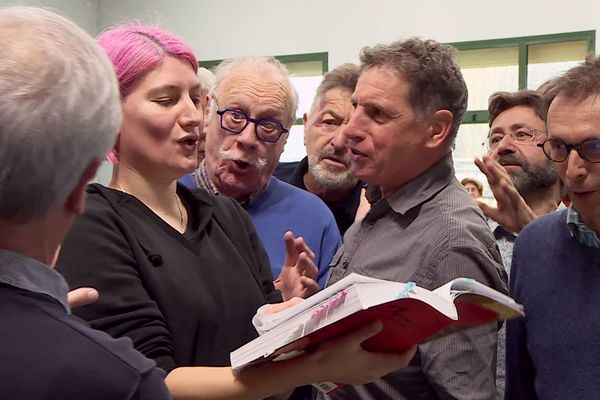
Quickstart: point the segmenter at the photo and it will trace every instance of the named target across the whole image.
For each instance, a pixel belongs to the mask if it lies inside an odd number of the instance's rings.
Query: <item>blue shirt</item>
[[[278,278],[285,259],[286,251],[283,236],[289,230],[297,237],[302,237],[306,243],[315,254],[315,263],[319,270],[317,280],[321,288],[325,287],[329,264],[342,242],[340,233],[333,215],[326,205],[315,195],[284,182],[272,176],[267,185],[257,192],[252,194],[242,205],[250,216],[257,232],[269,256],[273,277]],[[218,190],[209,178],[203,161],[198,169],[192,173],[180,179],[179,182],[191,188],[201,187],[214,194],[219,195]]]

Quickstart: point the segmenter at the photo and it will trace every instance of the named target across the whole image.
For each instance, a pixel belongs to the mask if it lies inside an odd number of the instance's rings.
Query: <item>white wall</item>
[[[72,20],[89,33],[94,36],[98,33],[98,0],[22,0],[18,1],[14,0],[0,0],[0,7],[17,5],[38,6],[50,9],[55,12]]]
[[[600,30],[600,0],[513,0],[495,1],[469,0],[440,1],[362,0],[306,0],[302,1],[276,0],[99,0],[98,19],[99,27],[103,28],[115,23],[135,19],[159,24],[183,37],[194,49],[199,59],[220,59],[247,54],[278,55],[327,51],[330,58],[330,68],[345,62],[356,62],[359,49],[364,46],[416,35],[447,42],[465,41],[589,30]]]

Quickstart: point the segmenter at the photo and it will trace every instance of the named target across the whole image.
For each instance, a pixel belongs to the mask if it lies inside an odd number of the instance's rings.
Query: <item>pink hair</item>
[[[107,54],[113,65],[118,79],[121,98],[125,98],[136,86],[146,74],[158,66],[166,56],[170,56],[185,60],[189,62],[195,73],[197,73],[198,65],[196,57],[191,49],[177,36],[156,26],[132,25],[120,25],[109,28],[98,36],[97,41]],[[114,164],[118,164],[118,156],[113,148],[107,155],[108,160]]]
[[[193,52],[179,37],[156,26],[132,25],[121,25],[109,28],[98,36],[97,41],[107,54],[114,67],[120,87],[121,98],[126,97],[146,73],[154,69],[168,55],[188,61],[196,74],[198,66],[196,57]]]

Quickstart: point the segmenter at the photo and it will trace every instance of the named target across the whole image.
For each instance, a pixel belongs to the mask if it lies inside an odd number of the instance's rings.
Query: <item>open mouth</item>
[[[353,160],[360,159],[358,158],[366,157],[366,154],[359,151],[353,148],[350,148],[351,158]]]
[[[239,168],[240,168],[244,169],[249,167],[250,165],[250,163],[240,160],[233,160],[234,164]]]

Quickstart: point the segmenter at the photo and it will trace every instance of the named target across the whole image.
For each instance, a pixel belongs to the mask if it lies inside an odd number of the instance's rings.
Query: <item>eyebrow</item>
[[[168,84],[150,89],[148,93],[149,96],[155,96],[163,93],[178,92],[180,91],[180,87],[176,85]],[[190,88],[190,91],[200,91],[201,89],[199,84],[196,84]]]
[[[522,123],[517,123],[512,125],[508,128],[512,131],[516,130],[517,129],[525,127],[530,129],[534,129]],[[489,132],[494,133],[505,131],[500,127],[495,127],[497,128],[494,128]]]
[[[330,109],[327,109],[322,112],[321,113],[320,117],[324,117],[325,115],[329,114],[335,118],[342,120],[345,118],[336,112]]]

